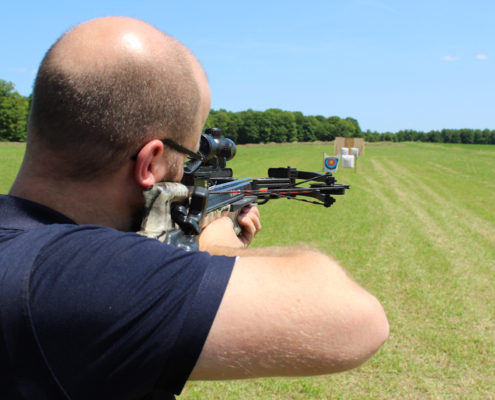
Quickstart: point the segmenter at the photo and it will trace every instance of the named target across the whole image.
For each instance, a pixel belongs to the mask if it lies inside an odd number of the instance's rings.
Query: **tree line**
[[[325,117],[320,115],[314,116],[306,116],[299,112],[283,111],[279,109],[269,109],[265,111],[256,111],[250,110],[239,112],[232,112],[222,109],[210,111],[205,127],[210,128],[216,127],[222,129],[223,135],[238,144],[275,142],[279,143],[292,142],[332,141],[337,137],[355,137],[364,138],[367,142],[390,141],[395,142],[412,141],[433,142],[440,143],[495,144],[495,130],[449,129],[426,132],[411,130],[402,130],[395,133],[389,132],[381,133],[369,131],[363,132],[356,119],[349,117],[343,119],[337,116]],[[27,122],[31,105],[32,95],[25,97],[19,94],[12,83],[0,79],[0,141],[12,141],[21,142],[26,140]]]
[[[367,142],[389,141],[395,142],[414,141],[441,143],[452,143],[475,144],[491,144],[495,145],[495,130],[483,129],[485,130],[475,129],[476,130],[464,128],[466,129],[452,129],[432,130],[428,132],[409,130],[401,130],[395,133],[388,132],[384,133],[372,132],[368,129],[363,136]]]
[[[363,133],[357,120],[349,117],[344,119],[334,116],[327,118],[323,116],[305,116],[300,112],[291,112],[278,109],[270,109],[263,112],[250,110],[241,112],[230,112],[222,109],[217,111],[212,109],[206,123],[206,128],[214,127],[221,128],[224,135],[239,144],[252,143],[287,142],[331,141],[338,137],[359,137],[368,142],[390,141],[395,142],[416,141],[442,143],[487,144],[495,144],[495,130],[451,129],[434,130],[427,132],[411,130],[401,130],[395,133],[390,132],[380,133],[368,130]]]
[[[231,112],[221,109],[217,111],[211,110],[205,126],[207,128],[214,127],[222,129],[223,135],[231,139],[238,144],[255,143],[265,143],[274,142],[281,143],[299,141],[297,142],[328,141],[333,140],[337,137],[364,137],[357,120],[349,117],[344,119],[334,116],[327,118],[323,116],[305,116],[300,112],[291,112],[278,109],[269,109],[265,111],[256,111],[250,110],[239,112]]]

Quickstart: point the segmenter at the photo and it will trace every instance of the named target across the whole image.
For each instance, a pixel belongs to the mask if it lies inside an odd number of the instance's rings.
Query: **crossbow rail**
[[[264,204],[270,200],[284,198],[322,205],[329,208],[336,200],[331,195],[344,195],[346,190],[351,187],[347,185],[336,184],[337,180],[331,173],[322,174],[314,172],[300,171],[290,166],[286,168],[269,168],[268,173],[269,177],[265,178],[260,178],[250,181],[250,178],[225,182],[220,184],[215,184],[210,187],[209,193],[213,198],[216,195],[245,196],[257,198],[257,204]],[[297,197],[312,197],[317,201],[306,200]],[[317,182],[315,183],[310,183],[309,187],[300,187],[298,186],[310,182]]]

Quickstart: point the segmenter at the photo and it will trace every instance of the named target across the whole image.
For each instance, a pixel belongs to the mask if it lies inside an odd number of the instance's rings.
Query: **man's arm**
[[[191,375],[191,380],[211,380],[234,379],[274,376],[304,376],[334,373],[353,368],[363,363],[376,352],[387,339],[389,327],[385,314],[378,300],[351,280],[335,261],[317,251],[295,248],[282,249],[276,248],[245,250],[234,249],[235,242],[225,227],[228,223],[215,221],[204,236],[213,235],[218,242],[232,246],[212,246],[214,253],[219,254],[224,249],[227,254],[241,256],[236,262],[223,299],[200,357]],[[207,241],[210,245],[216,240],[211,238]]]

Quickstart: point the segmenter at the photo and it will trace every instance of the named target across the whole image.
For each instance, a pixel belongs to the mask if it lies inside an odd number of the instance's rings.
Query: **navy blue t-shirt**
[[[133,233],[125,233],[97,225],[79,225],[55,211],[36,203],[10,196],[0,196],[0,398],[5,399],[92,399],[174,399],[172,393],[180,394],[200,354],[228,283],[235,259],[227,257],[213,257],[206,253],[185,251]]]

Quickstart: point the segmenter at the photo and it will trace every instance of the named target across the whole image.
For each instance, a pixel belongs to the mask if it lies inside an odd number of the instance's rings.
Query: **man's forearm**
[[[366,361],[384,342],[388,335],[388,323],[382,308],[377,299],[356,284],[335,261],[320,253],[303,251],[293,255],[289,251],[301,251],[301,248],[292,249],[276,248],[276,251],[284,251],[284,256],[273,256],[272,248],[266,248],[270,257],[241,257],[237,260],[228,286],[200,358],[190,379],[208,380],[229,379],[239,379],[274,376],[302,376],[334,373],[356,367]]]

